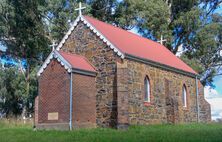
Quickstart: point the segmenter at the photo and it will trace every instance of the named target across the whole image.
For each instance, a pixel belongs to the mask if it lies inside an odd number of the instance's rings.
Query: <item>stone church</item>
[[[209,122],[211,119],[210,105],[204,98],[204,90],[198,78],[198,74],[191,68],[173,54],[164,46],[154,41],[142,37],[109,24],[100,21],[87,16],[80,15],[73,23],[71,27],[57,47],[50,54],[38,72],[39,93],[35,100],[35,126],[39,129],[62,129],[66,130],[85,127],[101,127],[126,128],[130,125],[160,124],[171,123],[169,124],[200,122]]]

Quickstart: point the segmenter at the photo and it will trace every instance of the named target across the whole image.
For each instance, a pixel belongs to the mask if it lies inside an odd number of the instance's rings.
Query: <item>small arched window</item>
[[[182,97],[183,107],[187,107],[187,89],[185,85],[183,85],[182,93]]]
[[[148,77],[146,76],[144,80],[144,87],[145,91],[144,100],[146,102],[150,102],[150,82]]]

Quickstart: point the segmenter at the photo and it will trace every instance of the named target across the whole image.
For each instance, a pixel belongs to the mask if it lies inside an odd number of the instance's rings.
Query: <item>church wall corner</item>
[[[110,48],[93,32],[82,22],[79,22],[73,31],[60,50],[71,53],[84,56],[96,69],[97,73],[95,80],[96,86],[96,106],[97,104],[96,113],[96,121],[98,126],[107,127],[116,127],[117,121],[117,103],[116,74],[117,65],[116,64],[117,61],[121,62],[123,60]]]

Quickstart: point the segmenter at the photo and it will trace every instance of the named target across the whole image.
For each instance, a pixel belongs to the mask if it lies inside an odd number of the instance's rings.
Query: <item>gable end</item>
[[[100,32],[82,16],[79,16],[74,22],[71,27],[62,40],[59,44],[56,49],[57,50],[59,51],[66,41],[71,34],[73,30],[74,30],[77,25],[79,21],[81,21],[91,30],[107,45],[109,47],[119,56],[120,56],[123,60],[125,56],[123,52],[112,44],[104,35]]]
[[[57,51],[53,51],[53,53],[52,51],[48,57],[39,70],[37,74],[37,76],[40,76],[41,74],[51,61],[53,58],[57,59],[58,62],[70,73],[72,70],[72,66],[60,55]]]

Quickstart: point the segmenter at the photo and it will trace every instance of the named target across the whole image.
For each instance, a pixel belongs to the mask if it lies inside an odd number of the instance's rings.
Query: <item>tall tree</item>
[[[86,4],[90,5],[90,10],[89,12],[92,16],[97,18],[103,21],[108,22],[109,22],[109,23],[113,21],[115,17],[113,16],[114,8],[115,10],[118,4],[118,1],[114,0],[90,0],[86,2],[88,3]]]
[[[121,0],[123,1],[115,0],[87,0],[85,1],[81,1],[86,3],[88,11],[84,12],[100,20],[110,23],[127,30],[136,30],[143,36],[155,40],[159,40],[162,34],[166,40],[165,46],[175,54],[182,48],[185,52],[182,59],[194,68],[201,76],[201,80],[204,85],[212,85],[212,78],[217,75],[219,75],[218,68],[220,68],[220,56],[216,55],[211,60],[207,58],[200,60],[199,56],[208,56],[206,52],[199,52],[203,55],[193,53],[193,51],[202,50],[204,43],[200,43],[205,40],[199,40],[199,46],[197,43],[196,37],[200,37],[200,31],[204,30],[210,24],[215,25],[219,25],[222,23],[220,22],[215,23],[215,20],[208,20],[213,18],[212,12],[218,7],[222,0],[169,0]],[[72,14],[75,7],[79,1],[57,0],[53,5],[49,11],[51,14],[53,10],[58,11],[51,15],[65,15],[63,19],[61,16],[52,16],[53,21],[58,21],[62,20],[62,22],[55,22],[53,31],[61,37],[55,39],[60,39],[68,29],[69,25],[65,23],[75,20],[76,14]],[[215,39],[221,35],[213,31],[220,31],[220,26],[217,26],[204,34],[210,35],[214,34]],[[212,39],[212,41],[217,49],[219,51],[222,43]],[[65,26],[66,25],[64,29],[60,31],[58,29]],[[190,63],[190,61],[196,61],[196,63]],[[189,60],[184,59],[186,55]],[[219,19],[222,17],[218,16],[216,17]],[[58,7],[54,4],[58,4]],[[219,54],[217,52],[213,54]],[[198,64],[202,66],[196,66]],[[208,71],[210,67],[211,71]]]
[[[82,0],[50,0],[46,1],[46,3],[47,6],[45,7],[44,12],[45,22],[47,23],[47,27],[50,34],[50,36],[49,34],[51,40],[56,40],[57,42],[60,41],[65,34],[68,30],[71,24],[76,18],[78,16],[78,12],[75,10],[78,6],[78,3]],[[91,10],[90,6],[85,3],[83,3],[84,8],[86,5],[87,9],[84,10],[84,13],[89,13],[90,9]],[[82,2],[84,2],[83,0]]]
[[[207,14],[209,14],[213,12],[215,11],[213,10],[216,10],[219,6],[220,8],[221,3],[222,5],[222,0],[201,0],[200,2],[204,4],[203,8],[208,9],[207,12]]]
[[[201,80],[204,85],[212,85],[212,80],[214,76],[219,75],[219,69],[221,66],[221,57],[218,51],[222,50],[221,49],[221,44],[220,40],[221,34],[221,16],[217,15],[217,21],[215,21],[215,14],[209,14],[209,9],[206,8],[205,5],[218,5],[220,2],[220,0],[215,1],[197,0],[148,0],[126,0],[119,2],[114,8],[113,6],[113,11],[110,17],[114,17],[111,22],[124,29],[130,30],[134,28],[136,30],[143,36],[155,40],[159,40],[162,34],[167,41],[165,44],[166,47],[175,54],[183,47],[184,54],[182,59],[194,68],[201,76]],[[211,58],[206,58],[206,56],[209,56],[209,52],[211,52]],[[197,63],[191,63],[191,61],[195,61]],[[208,41],[208,44],[205,42]]]
[[[24,72],[23,72],[25,80],[25,92],[23,92],[26,96],[27,99],[30,94],[30,81],[31,81],[30,77],[30,73],[35,69],[36,65],[40,63],[49,50],[48,45],[49,41],[46,34],[45,30],[45,26],[43,23],[42,10],[46,5],[45,1],[43,0],[4,0],[0,3],[2,8],[1,12],[0,33],[0,40],[7,48],[6,55],[7,53],[17,59],[19,63],[23,60],[25,60]],[[30,101],[26,100],[24,108],[24,112],[26,111],[26,107]]]

